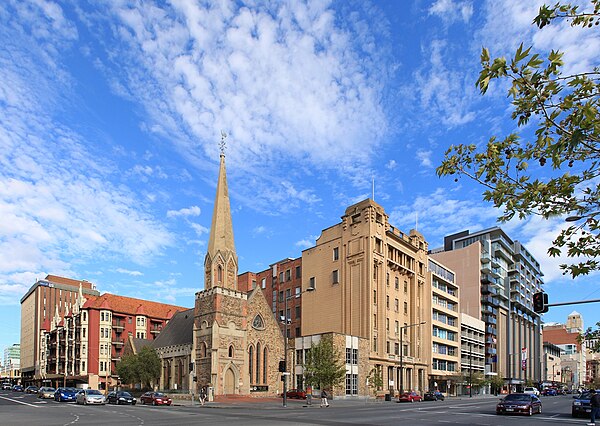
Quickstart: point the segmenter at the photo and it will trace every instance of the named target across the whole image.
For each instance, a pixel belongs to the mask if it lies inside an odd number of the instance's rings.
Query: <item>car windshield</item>
[[[126,392],[119,392],[118,395],[124,397],[131,397],[132,395],[130,393]]]
[[[528,395],[512,394],[505,396],[505,401],[530,401],[531,399],[532,398]]]
[[[157,391],[154,395],[156,396],[154,397],[165,397],[166,395],[162,393],[158,392]]]
[[[102,395],[102,393],[98,390],[89,390],[87,391],[88,395]]]

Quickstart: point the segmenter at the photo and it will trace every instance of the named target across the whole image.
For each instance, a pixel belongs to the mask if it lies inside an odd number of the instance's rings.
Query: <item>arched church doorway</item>
[[[235,375],[232,369],[228,368],[225,374],[224,390],[224,394],[234,394],[235,392]]]

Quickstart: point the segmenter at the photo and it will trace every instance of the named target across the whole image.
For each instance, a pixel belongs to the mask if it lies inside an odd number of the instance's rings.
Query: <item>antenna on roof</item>
[[[375,201],[375,179],[373,175],[372,180],[372,200]]]
[[[221,130],[221,140],[219,144],[219,148],[220,150],[221,156],[224,156],[225,154],[226,142],[227,134],[225,131]]]

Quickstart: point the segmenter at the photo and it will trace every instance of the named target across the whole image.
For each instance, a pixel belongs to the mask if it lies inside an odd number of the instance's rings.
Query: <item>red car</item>
[[[417,393],[413,391],[414,392],[406,392],[400,395],[398,399],[398,402],[416,402],[414,401],[421,402],[422,400],[422,396]]]
[[[147,392],[141,396],[140,400],[142,404],[163,405],[171,405],[172,401],[166,394],[159,392]]]
[[[286,392],[287,398],[292,399],[306,399],[306,395],[305,391],[297,389],[291,389]]]

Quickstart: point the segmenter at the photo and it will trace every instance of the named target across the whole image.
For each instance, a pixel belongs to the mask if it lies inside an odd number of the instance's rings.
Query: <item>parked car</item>
[[[554,388],[546,388],[542,391],[542,395],[547,396],[556,396],[558,393],[556,389]]]
[[[6,382],[2,384],[2,390],[11,390],[13,385],[10,383]]]
[[[496,408],[496,414],[525,414],[530,416],[536,413],[542,413],[542,402],[536,395],[521,393],[512,393],[501,399]]]
[[[103,394],[99,390],[91,389],[86,389],[79,391],[76,395],[76,403],[85,405],[92,404],[98,404],[105,405],[105,398]]]
[[[25,390],[25,392],[30,394],[34,394],[38,392],[38,387],[36,386],[28,386]]]
[[[113,391],[108,394],[106,398],[106,402],[110,404],[118,404],[116,405],[124,404],[136,405],[136,400],[129,392],[123,391]]]
[[[578,395],[572,397],[574,398],[572,405],[572,417],[589,416],[591,409],[590,401],[591,397],[591,394],[588,390]],[[597,394],[600,390],[596,390]]]
[[[422,400],[422,396],[417,393],[413,391],[414,392],[405,392],[399,396],[398,401],[399,402],[416,402],[414,401],[421,402]]]
[[[540,391],[535,387],[525,387],[523,393],[528,394],[532,394],[538,396],[540,395]]]
[[[442,392],[436,391],[428,391],[430,392],[426,392],[423,396],[423,400],[426,401],[436,401],[441,400],[442,402],[445,398]]]
[[[291,389],[286,392],[286,394],[287,398],[294,399],[306,399],[306,395],[305,391],[297,389]]]
[[[163,393],[159,392],[147,392],[141,396],[140,400],[142,404],[163,405],[172,405],[172,400],[168,396]]]
[[[21,385],[15,385],[12,387],[12,391],[17,392],[23,392],[24,390],[23,386]]]
[[[77,389],[69,387],[61,387],[57,388],[54,394],[54,400],[60,402],[74,402],[76,401],[76,397]]]
[[[56,390],[55,388],[51,387],[41,387],[38,392],[38,396],[39,398],[50,399],[54,398],[54,394]]]

